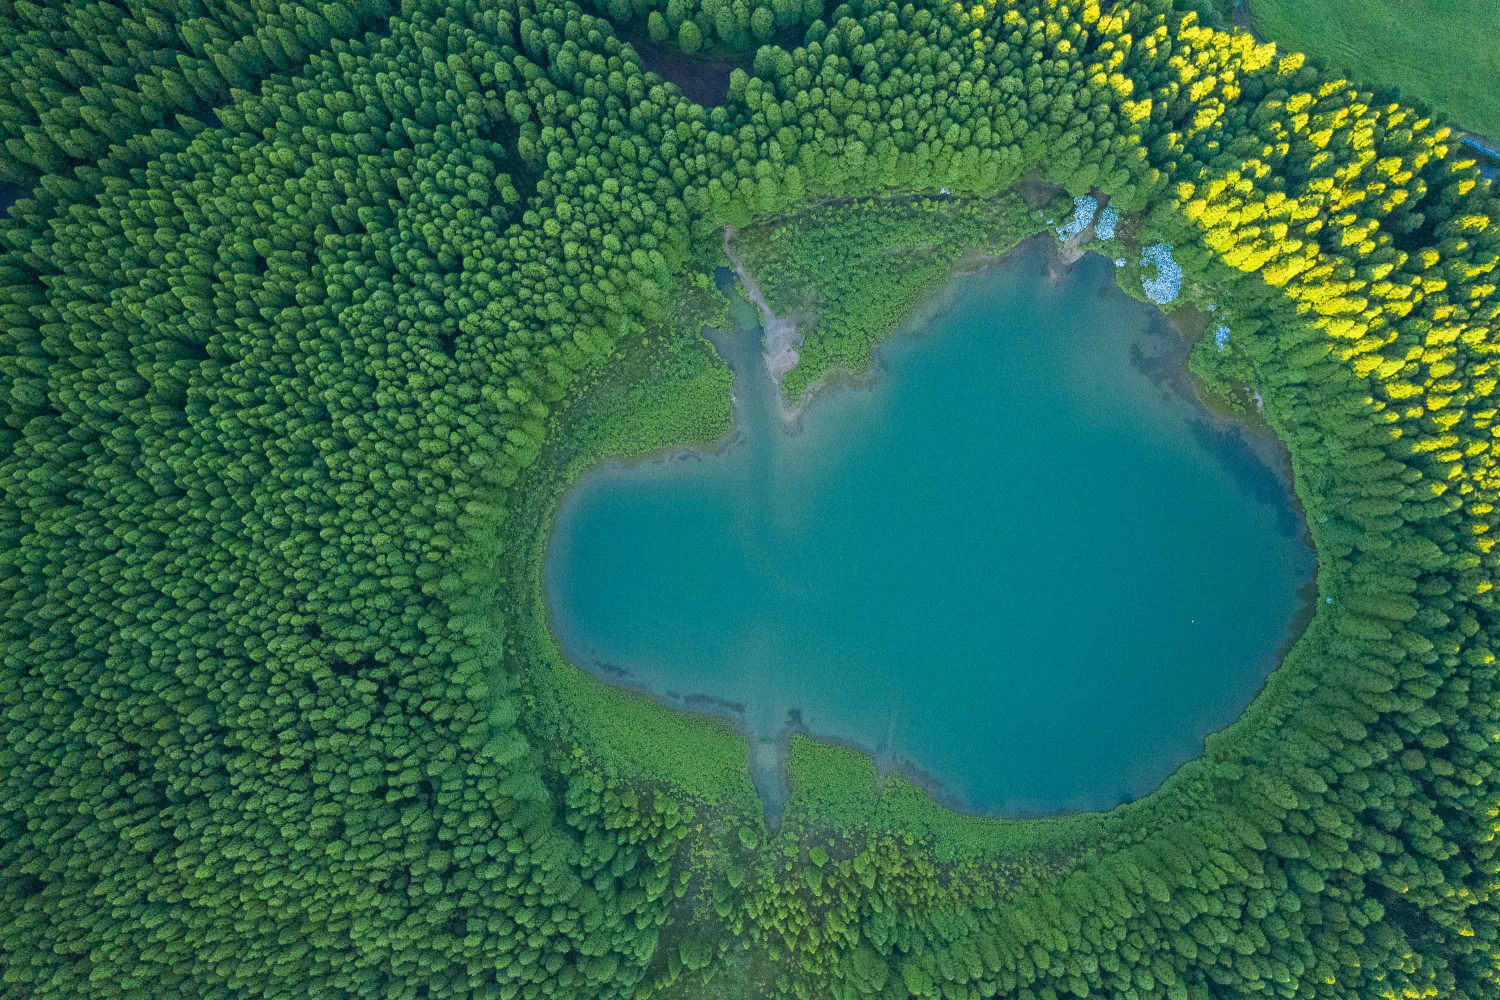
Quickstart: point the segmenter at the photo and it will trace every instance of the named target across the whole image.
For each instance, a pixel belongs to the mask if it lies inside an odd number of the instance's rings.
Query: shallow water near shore
[[[553,628],[572,661],[609,681],[646,690],[664,702],[729,716],[751,737],[756,776],[770,811],[779,811],[775,753],[790,728],[865,749],[964,809],[1009,816],[1104,808],[1149,792],[1247,706],[1290,637],[1315,566],[1274,443],[1210,413],[1194,397],[1182,366],[1182,344],[1157,311],[1119,293],[1108,262],[1090,255],[1054,283],[1038,243],[939,291],[913,335],[896,335],[882,346],[874,379],[826,392],[789,428],[761,359],[758,316],[741,298],[733,305],[737,329],[711,336],[736,374],[736,430],[718,451],[672,460],[602,466],[579,481],[559,507],[544,569]]]

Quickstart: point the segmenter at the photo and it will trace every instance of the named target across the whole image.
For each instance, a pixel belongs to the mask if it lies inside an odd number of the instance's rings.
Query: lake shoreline
[[[957,301],[957,290],[944,294],[958,279],[975,276],[991,269],[1013,270],[1031,243],[1045,244],[1048,238],[1046,233],[1036,233],[1003,250],[974,249],[958,259],[945,275],[938,279],[925,291],[912,311],[880,336],[868,366],[859,373],[844,364],[835,364],[807,385],[795,400],[789,400],[781,391],[777,392],[783,426],[788,433],[799,433],[808,412],[824,397],[846,390],[867,390],[874,387],[883,369],[879,355],[879,347],[898,338],[918,338],[929,335],[927,328]],[[1057,283],[1063,276],[1054,271],[1049,264],[1047,280]]]
[[[1305,506],[1296,488],[1297,477],[1291,450],[1258,406],[1254,409],[1235,409],[1228,397],[1215,392],[1188,366],[1192,350],[1205,333],[1191,330],[1187,309],[1180,308],[1163,315],[1164,323],[1180,338],[1181,350],[1174,353],[1173,368],[1180,377],[1181,386],[1215,422],[1243,433],[1259,456],[1276,467],[1300,529],[1300,542],[1313,554],[1312,576],[1297,591],[1298,606],[1285,639],[1274,655],[1278,667],[1311,624],[1320,602],[1319,579],[1322,567]],[[1241,382],[1231,387],[1255,394],[1250,384]],[[1196,307],[1186,307],[1196,313]]]
[[[749,273],[738,250],[733,246],[736,229],[726,225],[723,238],[723,250],[740,282],[745,297],[758,311],[761,317],[762,355],[766,370],[777,390],[778,398],[784,375],[798,364],[800,358],[798,350],[811,326],[816,322],[815,314],[803,316],[800,322],[797,314],[779,316],[772,310],[757,282]]]
[[[1117,801],[1044,809],[1002,804],[992,808],[979,807],[949,782],[905,755],[860,739],[819,735],[798,706],[787,708],[785,723],[772,735],[752,730],[744,704],[702,692],[662,691],[641,680],[629,669],[589,656],[579,656],[563,641],[545,583],[541,585],[548,630],[564,659],[580,666],[606,685],[647,698],[674,710],[715,717],[731,724],[747,743],[746,773],[762,799],[767,821],[775,826],[786,801],[795,796],[793,780],[786,770],[791,739],[798,734],[826,745],[844,747],[872,757],[876,768],[876,799],[894,772],[939,804],[969,817],[1000,819],[1039,819],[1102,813],[1150,793],[1122,789]],[[1013,270],[1044,249],[1048,255],[1047,275],[1055,283],[1066,275],[1055,270],[1056,240],[1044,233],[1033,236],[1002,252],[975,251],[962,257],[923,297],[916,308],[879,341],[882,346],[898,336],[925,336],[935,321],[958,300],[957,280],[995,269]],[[1284,458],[1278,477],[1300,516],[1302,544],[1310,537],[1292,476],[1289,451],[1262,418],[1257,429],[1245,415],[1211,407],[1186,365],[1193,341],[1184,335],[1181,349],[1170,352],[1176,389],[1216,425],[1235,427],[1249,437],[1268,436]],[[549,519],[549,539],[567,498],[585,478],[604,469],[695,460],[721,454],[746,442],[746,433],[736,397],[734,422],[729,432],[712,444],[680,445],[637,458],[605,460],[571,481]],[[777,385],[775,394],[787,429],[799,431],[813,403],[835,397],[839,388],[871,388],[885,371],[877,348],[868,371],[856,375],[843,365],[833,369],[808,386],[799,400],[789,408]],[[1310,579],[1298,589],[1298,608],[1266,671],[1249,699],[1252,703],[1317,611],[1317,566]],[[1227,723],[1197,732],[1199,750],[1170,773],[1203,759],[1202,742],[1243,716],[1243,708]],[[699,333],[714,343],[713,334],[744,337],[749,331],[718,331],[706,326]],[[757,307],[763,325],[767,308]],[[1161,314],[1162,325],[1169,325],[1169,315]]]
[[[1177,334],[1182,347],[1171,351],[1170,372],[1175,376],[1172,388],[1199,408],[1215,425],[1242,432],[1263,459],[1271,458],[1300,527],[1299,540],[1313,554],[1312,576],[1297,589],[1297,606],[1282,641],[1272,655],[1272,665],[1251,696],[1251,703],[1263,692],[1270,677],[1309,628],[1319,606],[1319,562],[1302,500],[1298,494],[1291,452],[1261,411],[1237,411],[1205,385],[1188,367],[1191,351],[1202,334],[1194,335],[1182,326],[1182,309],[1161,312],[1160,322]],[[999,253],[977,250],[965,255],[924,296],[912,313],[879,339],[881,346],[896,338],[927,336],[929,326],[957,301],[958,291],[952,287],[958,279],[975,276],[989,269],[1014,270],[1028,253],[1043,252],[1047,257],[1047,280],[1054,285],[1064,280],[1071,268],[1091,250],[1079,247],[1071,254],[1046,231],[1029,237]],[[878,789],[883,787],[886,775],[898,773],[942,806],[972,817],[1002,819],[1047,819],[1108,810],[1084,808],[1041,810],[977,808],[936,774],[913,761],[859,741],[817,735],[804,724],[788,725],[775,739],[784,760],[793,734],[870,755],[877,763]],[[866,371],[857,373],[840,364],[808,385],[800,397],[789,405],[779,392],[787,429],[799,429],[808,412],[823,398],[846,389],[872,390],[884,370],[877,348]],[[1240,716],[1225,725],[1197,733],[1202,742],[1236,722]],[[1142,797],[1123,793],[1119,805]],[[1178,768],[1203,760],[1201,752]],[[879,765],[883,757],[889,762],[883,771]]]

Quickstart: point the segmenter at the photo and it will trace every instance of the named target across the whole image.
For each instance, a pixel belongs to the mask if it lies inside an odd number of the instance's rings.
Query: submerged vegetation
[[[11,51],[0,65],[0,179],[28,187],[0,226],[4,673],[0,675],[0,997],[648,997],[728,992],[806,997],[1480,998],[1498,989],[1495,412],[1500,202],[1448,127],[1371,89],[1313,70],[1298,56],[1204,27],[1163,0],[857,3],[769,16],[809,24],[796,48],[761,47],[721,108],[706,111],[642,68],[604,19],[554,0],[44,5],[18,0],[0,7]],[[1189,302],[1211,296],[1233,320],[1222,376],[1251,384],[1290,451],[1320,559],[1320,613],[1248,712],[1150,797],[1107,814],[1001,828],[947,814],[896,780],[874,793],[864,758],[798,743],[785,826],[768,832],[748,802],[733,735],[651,706],[633,714],[629,738],[591,747],[599,714],[563,683],[509,600],[536,550],[539,456],[569,429],[569,404],[624,371],[582,455],[648,448],[723,425],[722,374],[670,319],[726,226],[832,199],[940,192],[987,202],[1021,180],[1110,197],[1125,240],[1172,245]],[[834,283],[814,290],[829,310],[827,364],[858,365],[909,291],[865,314]],[[789,247],[804,261],[818,238],[810,227]],[[764,15],[745,6],[749,38],[764,37]]]

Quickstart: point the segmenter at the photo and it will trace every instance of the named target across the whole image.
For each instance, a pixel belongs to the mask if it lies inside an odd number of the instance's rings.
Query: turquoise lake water
[[[729,715],[756,744],[775,744],[793,728],[864,748],[964,809],[1014,815],[1105,808],[1150,791],[1247,706],[1289,639],[1315,565],[1273,441],[1209,414],[1185,383],[1183,342],[1158,313],[1114,288],[1111,264],[1091,254],[1055,282],[1035,242],[977,274],[957,279],[910,333],[884,342],[871,384],[830,389],[788,430],[761,362],[755,310],[736,302],[737,331],[713,337],[736,373],[737,430],[717,452],[599,468],[582,479],[560,505],[544,573],[557,638],[577,665],[668,702]]]

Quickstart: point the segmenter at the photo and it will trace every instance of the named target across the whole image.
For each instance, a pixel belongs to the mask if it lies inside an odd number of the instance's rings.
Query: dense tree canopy
[[[823,14],[823,0],[651,0],[590,0],[589,7],[621,27],[633,20],[644,21],[650,38],[656,42],[675,42],[685,52],[694,53],[707,46],[719,51],[736,52],[750,50],[769,42],[779,33],[811,22]]]
[[[553,0],[107,3],[0,3],[0,175],[29,188],[0,226],[1,580],[0,997],[650,997],[760,960],[774,992],[805,997],[1483,997],[1497,991],[1495,492],[1500,201],[1447,129],[1424,113],[1186,16],[1164,0],[853,3],[833,8],[665,5],[661,21],[682,42],[764,40],[775,27],[811,20],[798,47],[762,47],[723,107],[705,111],[643,67],[603,19]],[[946,189],[961,199],[989,199],[1024,177],[1109,196],[1131,231],[1173,244],[1191,288],[1208,290],[1232,322],[1231,357],[1290,446],[1320,559],[1320,614],[1247,715],[1149,799],[1090,824],[1091,836],[1040,860],[944,852],[921,826],[808,811],[773,836],[750,814],[556,740],[496,598],[523,540],[507,529],[512,500],[562,408],[673,312],[689,261],[729,226],[824,199]],[[658,13],[609,2],[610,19]]]

